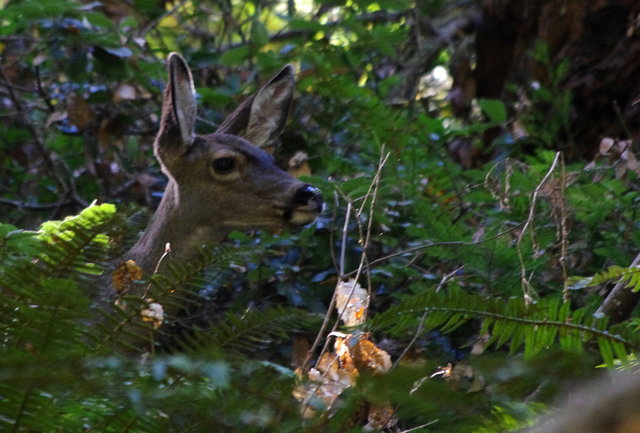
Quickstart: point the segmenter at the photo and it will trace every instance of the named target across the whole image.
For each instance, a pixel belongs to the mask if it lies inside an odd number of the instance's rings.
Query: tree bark
[[[596,312],[596,314],[600,314],[610,317],[610,323],[619,323],[629,318],[632,312],[640,300],[640,292],[634,292],[631,288],[627,287],[628,278],[621,278],[615,285]],[[640,265],[640,254],[638,254],[632,262],[630,267],[634,267]]]

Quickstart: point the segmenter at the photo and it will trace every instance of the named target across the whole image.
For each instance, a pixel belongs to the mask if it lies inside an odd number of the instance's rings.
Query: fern
[[[0,305],[0,334],[4,336],[0,343],[0,367],[4,378],[0,393],[5,397],[0,408],[0,422],[12,430],[55,431],[57,407],[51,392],[58,380],[75,376],[73,371],[84,351],[81,319],[87,316],[89,301],[82,288],[85,273],[98,271],[94,259],[105,252],[106,240],[102,233],[108,226],[115,209],[112,205],[90,206],[78,216],[59,222],[47,222],[37,232],[18,232],[4,229],[3,244],[3,272],[0,276],[0,291],[3,301]],[[53,370],[61,377],[50,377]]]
[[[138,282],[144,287],[145,297],[162,305],[166,313],[166,319],[173,322],[177,320],[176,314],[192,306],[202,303],[204,299],[199,293],[207,276],[216,275],[208,280],[214,284],[230,274],[233,262],[238,262],[250,252],[247,248],[224,246],[207,246],[200,249],[197,258],[182,267],[170,262],[166,274],[155,274],[147,281]],[[140,344],[145,344],[148,349],[154,340],[154,333],[150,325],[140,319],[140,311],[148,306],[139,296],[127,296],[122,299],[127,305],[126,309],[116,307],[112,305],[104,306],[98,312],[103,317],[97,328],[90,333],[94,351],[110,351],[119,349],[130,352],[140,352]],[[158,332],[164,332],[163,327]],[[256,252],[254,247],[251,252]]]
[[[63,277],[71,276],[75,277],[87,274],[94,276],[99,274],[103,271],[95,264],[104,261],[108,238],[104,233],[112,222],[115,214],[115,206],[107,204],[89,206],[78,215],[67,218],[62,221],[52,221],[46,222],[41,226],[38,236],[46,242],[47,248],[42,251],[40,258],[51,273],[56,276]]]
[[[478,334],[489,334],[490,338],[487,345],[493,344],[498,347],[508,344],[511,354],[522,349],[525,357],[529,358],[542,351],[555,345],[567,350],[578,352],[583,351],[588,342],[593,341],[597,343],[601,355],[607,366],[613,367],[616,357],[626,364],[628,351],[637,351],[640,346],[640,338],[621,327],[607,329],[607,320],[589,315],[585,309],[571,310],[569,303],[562,303],[556,298],[543,299],[536,303],[528,305],[520,298],[502,299],[469,294],[457,289],[445,291],[428,290],[419,294],[405,297],[396,305],[372,318],[367,325],[373,329],[384,330],[396,335],[401,335],[419,329],[423,332],[438,328],[445,333],[451,332],[473,319],[483,320]]]
[[[146,364],[124,358],[98,355],[112,353],[113,347],[131,345],[135,338],[149,338],[149,327],[139,326],[139,310],[145,304],[132,298],[126,311],[115,308],[103,311],[108,318],[90,330],[85,324],[95,322],[86,289],[96,290],[96,277],[106,256],[107,238],[102,233],[113,225],[113,207],[93,206],[74,218],[46,223],[40,231],[24,232],[7,225],[0,225],[0,254],[1,262],[0,291],[3,301],[0,305],[0,376],[4,377],[0,385],[0,430],[61,432],[87,430],[110,432],[180,431],[230,431],[247,413],[264,411],[266,401],[274,408],[268,418],[276,431],[278,415],[289,411],[290,420],[298,418],[297,409],[290,404],[292,372],[286,368],[276,369],[269,364],[248,360],[245,355],[254,350],[284,339],[292,332],[309,326],[314,317],[301,310],[282,308],[255,309],[240,315],[229,313],[205,328],[199,329],[175,343],[193,355],[155,356]],[[149,282],[149,296],[168,306],[191,305],[203,301],[199,294],[204,274],[215,273],[214,285],[230,273],[231,263],[244,259],[249,249],[233,247],[208,247],[201,250],[198,259],[183,267],[171,266],[167,276],[153,275]],[[239,428],[243,431],[264,430],[248,421]],[[87,335],[94,343],[87,347]],[[216,356],[204,358],[206,353]]]
[[[278,307],[263,309],[252,309],[241,315],[234,312],[227,313],[221,318],[213,322],[205,329],[195,329],[192,335],[179,342],[182,350],[193,353],[220,353],[242,355],[251,353],[270,345],[287,340],[291,333],[309,329],[318,324],[321,318],[306,311],[294,308]]]
[[[87,311],[88,299],[83,293],[80,283],[84,281],[83,275],[87,270],[95,271],[99,268],[93,264],[98,253],[96,246],[106,246],[103,230],[108,226],[114,210],[112,205],[91,206],[77,216],[61,222],[46,222],[38,232],[25,232],[20,237],[28,246],[27,250],[17,244],[4,253],[11,258],[0,278],[0,290],[3,297],[1,327],[8,339],[2,347],[7,348],[14,345],[29,344],[29,352],[43,355],[58,352],[60,346],[73,346],[78,321]],[[36,252],[35,257],[26,255],[25,251]],[[103,247],[101,256],[106,254]]]
[[[574,288],[579,288],[598,285],[623,280],[627,280],[626,287],[631,288],[631,290],[635,292],[640,291],[640,270],[637,266],[623,267],[613,265],[606,270],[596,274],[592,277],[581,279],[574,284]]]

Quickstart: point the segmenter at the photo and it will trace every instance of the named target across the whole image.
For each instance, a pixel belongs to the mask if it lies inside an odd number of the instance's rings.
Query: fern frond
[[[41,225],[38,236],[49,246],[41,252],[40,258],[51,274],[60,277],[68,277],[76,275],[89,274],[93,276],[101,274],[101,269],[94,263],[104,261],[108,238],[104,233],[113,221],[115,213],[115,206],[108,204],[90,206],[77,215],[61,221],[48,221]]]
[[[180,266],[169,262],[164,273],[154,275],[146,282],[141,283],[144,287],[145,297],[163,306],[166,321],[174,321],[179,312],[207,301],[200,295],[205,277],[214,275],[214,279],[208,280],[210,284],[215,284],[230,275],[235,264],[244,261],[247,255],[255,252],[255,248],[250,249],[224,245],[200,247],[198,256],[187,264]],[[90,338],[93,342],[93,350],[113,349],[119,346],[128,352],[139,351],[141,344],[149,346],[154,338],[154,332],[149,324],[141,320],[139,313],[148,306],[139,296],[125,296],[122,300],[127,304],[127,308],[123,309],[113,306],[99,311],[103,319],[97,328],[91,332]],[[162,327],[158,332],[164,332]]]
[[[181,351],[192,352],[201,354],[206,353],[247,354],[282,341],[289,339],[292,333],[310,329],[319,324],[321,318],[317,315],[301,309],[284,307],[272,307],[264,309],[251,309],[242,314],[234,312],[228,312],[219,319],[212,322],[205,328],[195,329],[193,333],[178,342]]]
[[[51,380],[60,381],[74,377],[72,369],[83,348],[81,341],[82,332],[79,320],[86,313],[88,301],[76,283],[69,279],[48,279],[41,276],[37,278],[28,278],[27,281],[38,283],[32,287],[28,288],[13,286],[13,290],[3,299],[2,307],[10,310],[6,315],[4,310],[0,322],[0,333],[3,337],[0,347],[0,373],[4,378],[0,393],[3,397],[0,407],[0,422],[10,423],[12,431],[23,431],[21,425],[29,426],[25,431],[56,431],[57,404],[48,391]],[[53,371],[57,377],[50,377]]]
[[[72,378],[71,370],[85,348],[82,343],[83,327],[81,320],[87,316],[89,301],[81,286],[87,275],[99,272],[98,262],[106,256],[106,237],[102,234],[109,225],[115,209],[111,204],[87,207],[81,214],[63,221],[44,223],[39,231],[31,232],[13,230],[5,224],[0,231],[1,242],[2,271],[0,275],[0,333],[3,337],[0,342],[0,375],[23,381],[18,384],[5,380],[1,391],[3,403],[0,407],[0,422],[9,424],[14,431],[59,431],[57,403],[47,391],[52,381],[61,381],[65,372]],[[52,379],[49,368],[61,376]],[[21,374],[9,374],[18,370]]]
[[[372,329],[383,329],[395,335],[403,334],[421,328],[424,332],[437,328],[444,332],[451,332],[473,319],[483,320],[479,333],[491,335],[488,345],[503,346],[508,344],[511,354],[521,350],[527,358],[555,345],[571,351],[582,351],[587,342],[592,341],[597,343],[602,357],[608,366],[613,366],[615,356],[626,362],[628,352],[640,349],[640,339],[623,328],[607,329],[607,318],[598,318],[588,314],[584,308],[572,311],[568,303],[562,303],[556,298],[542,300],[535,304],[525,304],[521,298],[513,298],[506,300],[465,293],[460,290],[455,289],[448,291],[428,290],[422,293],[404,298],[400,303],[377,315],[367,323]]]
[[[243,263],[248,255],[255,254],[255,247],[242,247],[226,245],[210,245],[199,248],[197,257],[185,265],[180,266],[174,263],[169,263],[168,270],[164,275],[154,275],[150,281],[154,294],[173,293],[189,297],[192,293],[196,293],[202,288],[205,276],[215,278],[208,281],[213,284],[217,281],[221,281],[230,275],[235,265]]]
[[[602,272],[596,274],[592,277],[584,280],[583,286],[592,286],[612,282],[616,282],[622,280],[628,280],[626,286],[635,292],[640,291],[640,268],[636,266],[625,267],[615,266],[615,265]]]

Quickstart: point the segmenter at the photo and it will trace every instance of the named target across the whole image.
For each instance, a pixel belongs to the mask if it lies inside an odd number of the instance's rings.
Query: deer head
[[[169,181],[162,200],[145,233],[123,259],[134,259],[147,275],[153,272],[168,242],[171,248],[169,259],[182,263],[195,255],[199,245],[221,241],[232,229],[278,229],[290,226],[299,226],[312,222],[321,210],[323,203],[319,190],[292,177],[274,164],[272,157],[261,148],[274,142],[279,136],[287,118],[295,85],[293,68],[287,65],[255,94],[245,101],[223,122],[215,133],[207,135],[195,135],[196,109],[195,90],[191,72],[184,59],[178,53],[171,53],[168,59],[169,80],[165,90],[160,128],[154,144],[154,153]]]

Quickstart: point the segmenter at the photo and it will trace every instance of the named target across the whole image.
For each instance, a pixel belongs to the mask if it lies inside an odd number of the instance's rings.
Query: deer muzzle
[[[283,216],[289,223],[296,225],[304,225],[310,223],[319,215],[323,208],[324,202],[320,190],[310,185],[305,184],[295,192],[291,202],[291,207],[285,209]]]

